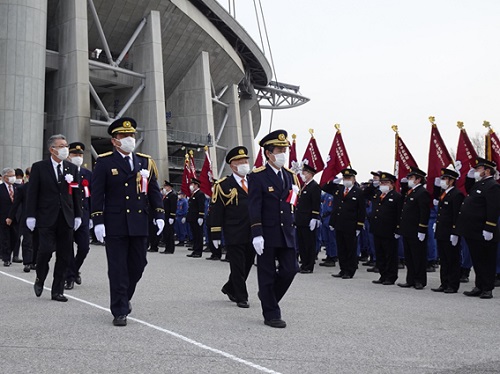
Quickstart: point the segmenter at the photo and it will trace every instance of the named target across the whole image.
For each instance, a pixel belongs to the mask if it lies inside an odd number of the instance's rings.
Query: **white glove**
[[[258,236],[253,238],[252,243],[257,254],[258,255],[262,255],[264,248],[264,240],[263,236]]]
[[[93,221],[91,218],[89,221],[89,229],[92,229],[94,225],[93,226]]]
[[[96,237],[99,242],[104,243],[104,239],[106,235],[105,228],[104,224],[99,224],[94,227],[94,232]]]
[[[452,246],[456,246],[458,243],[458,239],[460,238],[456,235],[452,235],[454,234],[450,235],[450,241],[452,245]]]
[[[344,179],[340,177],[341,178],[334,178],[333,181],[334,184],[338,184]]]
[[[219,247],[221,244],[221,240],[212,240],[212,244],[213,244],[215,248],[219,248]]]
[[[434,223],[432,227],[433,232],[435,233],[436,231],[436,223]]]
[[[182,217],[181,222],[183,224],[187,223],[186,222],[186,218],[184,217]]]
[[[438,187],[440,187],[441,183],[441,179],[440,177],[436,177],[434,181],[434,185]]]
[[[312,218],[314,219],[311,219],[309,225],[310,231],[314,231],[316,228],[320,226],[320,220],[316,219]]]
[[[168,223],[169,221],[169,225],[173,225],[174,223],[174,218],[169,218]]]
[[[401,183],[408,183],[408,179],[405,177],[404,176],[401,180]]]
[[[77,231],[79,227],[80,227],[82,223],[82,219],[79,217],[75,217],[74,220],[74,231]]]
[[[418,240],[420,241],[424,241],[426,236],[426,234],[424,233],[418,233]]]
[[[329,226],[330,231],[334,231],[334,227],[333,226]]]
[[[434,206],[438,206],[439,202],[439,200],[437,199],[433,199],[433,204]]]
[[[29,216],[26,220],[26,225],[30,231],[34,231],[36,224],[36,218],[30,217]]]
[[[476,169],[472,168],[468,171],[467,176],[469,178],[474,178],[475,170]]]
[[[203,218],[198,218],[197,222],[199,226],[202,226],[203,224]]]
[[[395,239],[399,239],[401,236],[400,235],[395,233],[394,236]]]
[[[157,219],[155,224],[158,228],[158,230],[156,234],[158,237],[162,232],[163,230],[165,225],[165,221],[162,219]]]
[[[357,238],[360,234],[361,230],[356,230],[356,236]]]
[[[489,232],[485,230],[483,230],[483,236],[486,241],[489,241],[493,239],[493,233]]]

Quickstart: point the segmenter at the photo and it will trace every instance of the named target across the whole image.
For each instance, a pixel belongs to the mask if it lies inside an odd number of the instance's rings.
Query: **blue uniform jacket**
[[[180,198],[177,203],[177,208],[176,215],[181,218],[184,217],[186,217],[188,209],[188,200],[185,198]]]
[[[85,168],[80,168],[79,172],[80,178],[80,183],[82,199],[82,226],[88,226],[90,217],[90,196],[86,197],[84,188],[85,180],[88,182],[88,188],[90,195],[92,191],[91,184],[92,172]]]

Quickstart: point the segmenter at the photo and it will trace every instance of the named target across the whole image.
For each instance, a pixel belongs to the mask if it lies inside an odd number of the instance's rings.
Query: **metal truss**
[[[271,81],[268,86],[254,86],[255,93],[262,109],[287,109],[300,106],[310,101],[310,99],[304,96],[299,93],[299,86],[295,86],[283,83]]]

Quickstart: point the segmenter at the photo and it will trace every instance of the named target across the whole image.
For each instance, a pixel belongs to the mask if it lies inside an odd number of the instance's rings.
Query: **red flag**
[[[292,136],[292,144],[290,145],[289,164],[289,168],[292,169],[293,167],[293,162],[297,163],[298,159],[297,161],[296,142],[296,136],[294,133]]]
[[[211,188],[213,184],[213,176],[211,162],[207,146],[205,146],[205,158],[200,175],[199,179],[201,183],[200,189],[204,194],[208,196],[212,196],[212,192]]]
[[[191,193],[189,187],[189,186],[191,182],[191,178],[195,177],[196,179],[196,170],[195,170],[193,153],[191,150],[190,154],[186,153],[185,158],[184,170],[183,173],[181,187],[181,191],[185,193],[187,197],[191,195]]]
[[[462,123],[459,122],[460,134],[457,148],[456,161],[455,165],[456,169],[459,174],[456,184],[457,188],[461,190],[465,194],[467,194],[465,187],[465,182],[468,171],[472,168],[477,157],[477,154],[470,140]]]
[[[263,166],[263,162],[262,149],[260,146],[258,152],[256,159],[254,163],[254,168],[257,168]]]
[[[427,190],[432,196],[434,188],[434,182],[436,178],[441,176],[441,169],[454,164],[453,160],[450,155],[448,150],[445,145],[436,124],[433,121],[433,117],[430,118],[432,125],[430,143],[428,164],[427,181]]]
[[[344,144],[339,125],[334,125],[337,130],[334,138],[327,158],[325,167],[324,167],[320,182],[320,185],[326,184],[328,181],[333,180],[336,175],[342,170],[346,168],[350,165],[350,161]]]
[[[395,157],[394,174],[396,178],[396,190],[399,191],[400,189],[400,179],[406,176],[410,171],[410,167],[418,167],[417,163],[406,146],[399,134],[396,126],[392,126],[393,130],[396,132],[395,139]]]
[[[316,140],[313,135],[313,131],[314,130],[310,129],[311,137],[306,149],[304,155],[302,159],[302,163],[306,163],[316,171],[320,171],[324,169],[325,165],[316,142]]]

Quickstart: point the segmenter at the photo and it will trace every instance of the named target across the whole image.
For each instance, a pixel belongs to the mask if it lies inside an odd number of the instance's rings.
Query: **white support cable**
[[[103,48],[105,52],[108,59],[110,65],[115,66],[117,64],[113,61],[112,57],[107,40],[105,36],[104,32],[95,7],[93,0],[88,0],[88,3],[90,7],[99,35],[103,44]]]
[[[262,51],[264,54],[265,56],[265,50],[262,34],[260,23],[257,6],[256,1],[257,0],[254,0],[254,6],[256,18],[259,34],[260,39],[262,47]]]
[[[145,75],[140,73],[135,72],[131,70],[126,69],[114,66],[112,66],[108,64],[93,60],[89,60],[89,66],[93,66],[101,69],[114,71],[120,73],[143,79],[145,79]]]
[[[123,115],[129,108],[133,103],[135,100],[144,89],[145,87],[145,85],[144,80],[139,87],[137,89],[127,101],[123,107],[120,111],[114,119],[121,118]]]
[[[224,86],[216,97],[219,101],[221,98],[227,90],[229,86],[227,85],[225,86]]]
[[[94,147],[93,146],[92,144],[91,146],[91,153],[95,160],[96,159],[98,158],[98,155]]]
[[[101,111],[108,121],[110,118],[108,112],[104,106],[104,105],[101,100],[91,82],[89,82],[89,86],[92,97],[93,97]]]
[[[216,138],[215,141],[216,145],[218,143],[221,137],[226,124],[227,124],[228,116],[228,112],[227,109],[225,115],[221,124],[221,126],[218,133]]]
[[[261,0],[258,0],[261,12],[266,39],[269,51],[274,77],[276,81],[279,81],[277,75],[272,52],[268,33],[264,14],[261,2]]]
[[[212,101],[217,104],[218,104],[227,108],[229,107],[229,105],[221,101],[216,98],[212,98]]]
[[[144,27],[147,23],[147,19],[143,18],[141,22],[128,42],[117,59],[116,62],[116,66],[119,66],[125,56],[128,52],[139,35]]]

